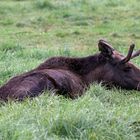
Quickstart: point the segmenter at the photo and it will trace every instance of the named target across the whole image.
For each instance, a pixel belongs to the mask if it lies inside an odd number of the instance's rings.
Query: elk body
[[[98,46],[100,52],[94,55],[82,58],[76,58],[58,57],[54,57],[47,60],[36,68],[28,72],[12,78],[5,84],[0,88],[0,99],[6,101],[10,98],[16,100],[22,100],[28,97],[34,97],[39,95],[46,90],[55,90],[56,94],[60,94],[73,99],[78,97],[82,95],[84,90],[91,84],[94,82],[101,82],[108,86],[118,86],[125,89],[131,89],[140,90],[140,69],[133,65],[129,60],[139,55],[140,51],[133,53],[134,45],[131,45],[127,56],[125,57],[115,50],[107,42],[103,40],[99,40]]]

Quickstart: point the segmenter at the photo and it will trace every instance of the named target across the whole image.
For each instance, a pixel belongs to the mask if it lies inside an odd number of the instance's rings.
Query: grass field
[[[98,52],[97,43],[100,38],[104,38],[110,42],[115,48],[124,54],[127,53],[130,43],[135,42],[137,49],[140,49],[140,0],[74,0],[0,0],[0,85],[4,84],[9,78],[32,69],[37,66],[46,59],[52,56],[56,56],[60,55],[65,56],[86,56]],[[140,94],[136,91],[129,91],[118,89],[106,90],[105,88],[95,84],[91,86],[87,92],[81,97],[75,100],[66,99],[60,96],[51,97],[46,93],[32,100],[27,100],[21,103],[11,102],[4,104],[0,104],[0,140],[67,140],[140,140]],[[140,58],[133,59],[133,62],[138,66],[140,66]]]

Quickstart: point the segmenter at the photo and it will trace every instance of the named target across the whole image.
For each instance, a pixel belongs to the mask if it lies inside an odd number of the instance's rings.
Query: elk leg
[[[47,90],[51,90],[57,88],[54,86],[56,86],[53,80],[45,74],[39,73],[32,73],[30,74],[17,76],[8,81],[4,86],[0,87],[0,96],[1,100],[7,101],[9,99],[14,99],[20,101],[24,100],[24,98],[33,97],[40,95],[43,91]]]

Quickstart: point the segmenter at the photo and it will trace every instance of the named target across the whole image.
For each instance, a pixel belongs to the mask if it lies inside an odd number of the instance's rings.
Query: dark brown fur
[[[106,85],[113,86],[119,86],[126,89],[133,89],[140,90],[140,69],[133,65],[132,63],[128,62],[124,64],[120,64],[124,56],[120,54],[116,51],[108,44],[105,41],[101,40],[99,42],[99,47],[100,53],[90,56],[82,58],[74,58],[58,57],[54,57],[47,60],[36,68],[28,72],[12,78],[4,85],[0,89],[0,96],[1,100],[7,101],[9,99],[22,100],[27,97],[34,97],[40,95],[43,91],[48,90],[55,90],[56,94],[60,94],[73,99],[78,97],[82,95],[84,90],[93,82],[102,82]]]

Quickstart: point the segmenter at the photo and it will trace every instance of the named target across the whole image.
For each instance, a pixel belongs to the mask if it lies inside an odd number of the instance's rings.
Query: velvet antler
[[[136,44],[131,44],[127,55],[123,60],[122,59],[120,63],[123,64],[127,63],[132,57],[134,55],[132,55],[135,45]]]

